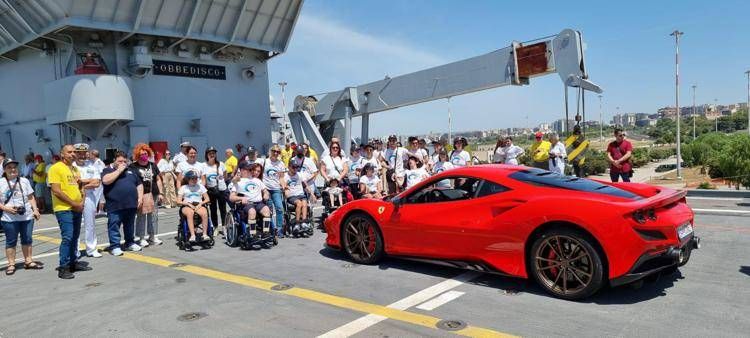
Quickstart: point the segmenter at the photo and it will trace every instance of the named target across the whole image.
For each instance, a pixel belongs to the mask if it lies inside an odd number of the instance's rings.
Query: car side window
[[[454,184],[450,185],[445,184],[446,179],[426,186],[410,195],[406,199],[406,204],[435,203],[457,201],[469,199],[474,197],[479,189],[481,181],[480,179],[465,177],[457,177],[448,179]]]
[[[503,192],[510,190],[503,186],[493,182],[484,180],[481,184],[477,193],[477,198],[483,197]]]

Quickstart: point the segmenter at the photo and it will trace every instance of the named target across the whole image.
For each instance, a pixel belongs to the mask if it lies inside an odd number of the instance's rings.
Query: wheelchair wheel
[[[235,220],[233,213],[228,213],[225,220],[224,224],[226,233],[225,235],[226,239],[226,244],[231,247],[237,247],[239,240],[239,224]]]

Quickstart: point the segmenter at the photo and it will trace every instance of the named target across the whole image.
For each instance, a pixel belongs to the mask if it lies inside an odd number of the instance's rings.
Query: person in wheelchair
[[[252,225],[256,223],[256,217],[259,212],[266,221],[270,222],[271,211],[265,202],[269,199],[270,195],[265,185],[262,181],[262,168],[261,164],[244,161],[238,165],[239,169],[239,173],[233,178],[230,188],[230,201],[239,204],[242,210],[247,216],[248,224]]]
[[[380,180],[375,173],[375,166],[370,163],[366,163],[362,170],[362,175],[359,180],[359,185],[362,198],[373,198],[380,199],[383,197],[380,191]]]
[[[187,221],[189,233],[189,239],[188,241],[192,243],[196,241],[196,234],[194,220],[195,214],[199,215],[203,226],[207,228],[208,222],[208,212],[205,206],[210,201],[206,189],[202,184],[198,183],[199,177],[194,171],[189,171],[184,174],[187,184],[181,186],[178,192],[178,203],[181,207],[181,213]],[[207,233],[204,231],[202,235],[203,240],[209,240]]]
[[[308,176],[304,173],[299,172],[300,165],[296,163],[290,163],[287,174],[285,172],[285,180],[286,184],[285,189],[286,200],[289,205],[293,205],[295,209],[295,223],[294,227],[298,230],[300,226],[306,228],[310,225],[306,223],[308,219],[308,201],[306,196],[313,196],[313,191],[305,183]]]

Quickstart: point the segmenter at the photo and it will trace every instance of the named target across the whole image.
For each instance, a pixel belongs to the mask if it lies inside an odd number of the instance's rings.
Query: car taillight
[[[654,209],[650,209],[647,211],[647,215],[650,220],[655,221],[657,218],[656,214]]]
[[[646,221],[646,214],[642,211],[640,210],[633,213],[632,216],[635,221],[640,224],[644,224]]]

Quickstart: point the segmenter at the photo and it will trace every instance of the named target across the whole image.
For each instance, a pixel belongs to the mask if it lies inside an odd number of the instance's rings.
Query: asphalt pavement
[[[160,230],[166,243],[117,258],[106,253],[102,259],[87,258],[93,271],[76,273],[75,280],[58,280],[55,271],[58,233],[53,218],[46,216],[36,227],[34,253],[47,266],[43,271],[18,270],[13,277],[0,272],[0,290],[6,310],[0,321],[0,337],[99,336],[176,336],[235,337],[244,336],[305,337],[319,336],[396,337],[473,335],[562,336],[638,336],[746,336],[750,329],[746,314],[750,312],[750,221],[746,214],[727,212],[696,212],[696,234],[702,237],[702,247],[678,273],[662,277],[637,289],[628,286],[606,289],[586,301],[574,302],[552,298],[532,283],[521,280],[390,258],[378,265],[368,266],[350,263],[341,253],[323,248],[324,235],[318,231],[311,239],[282,239],[276,248],[248,251],[228,247],[219,241],[212,249],[187,252],[177,250],[173,238],[177,220],[175,210],[160,209]],[[688,199],[693,208],[750,211],[744,200]],[[99,241],[106,241],[104,219],[98,220]]]

